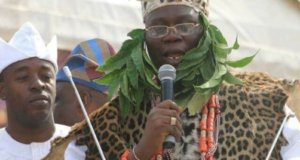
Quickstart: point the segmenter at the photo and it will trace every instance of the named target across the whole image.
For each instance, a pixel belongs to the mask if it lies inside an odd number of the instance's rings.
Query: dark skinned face
[[[71,85],[70,82],[57,82],[56,87],[56,93],[57,93],[55,101],[54,114],[54,118],[55,122],[60,124],[71,125],[79,121],[76,107],[77,108],[79,104],[75,94],[74,90]]]
[[[9,66],[2,72],[3,80],[0,84],[0,91],[4,98],[2,98],[6,101],[8,116],[9,123],[18,123],[32,128],[35,127],[39,127],[50,120],[52,120],[52,110],[54,102],[55,96],[55,70],[53,64],[47,61],[36,58],[32,58],[17,62]]]
[[[146,33],[145,38],[146,36],[146,42],[151,60],[157,68],[165,64],[170,64],[176,68],[181,60],[172,58],[169,57],[180,57],[190,50],[196,47],[199,41],[203,34],[201,27],[195,27],[195,33],[191,35],[183,36],[177,35],[172,28],[169,33],[165,37],[159,38],[152,38]],[[196,24],[198,23],[202,24],[199,19],[199,14],[193,8],[185,6],[180,5],[176,6],[171,4],[170,6],[166,6],[155,10],[148,15],[145,20],[146,28],[159,25],[172,26],[183,23],[192,23]]]
[[[56,95],[55,103],[54,118],[56,123],[63,124],[69,126],[71,126],[85,119],[79,103],[76,96],[73,88],[70,82],[64,82],[58,81],[56,85],[57,97]],[[107,95],[98,91],[82,85],[78,84],[76,84],[76,86],[78,90],[84,105],[88,115],[89,114],[90,114],[94,111],[100,108],[103,104],[107,102]]]

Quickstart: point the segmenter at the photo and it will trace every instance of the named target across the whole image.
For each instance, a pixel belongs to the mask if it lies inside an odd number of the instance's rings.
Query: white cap
[[[56,36],[53,36],[52,41],[48,44],[47,48],[39,33],[31,23],[27,22],[21,27],[21,29],[15,33],[13,37],[9,42],[9,43],[6,42],[0,38],[0,73],[7,67],[12,64],[19,61],[31,58],[36,57],[40,59],[50,61],[54,66],[57,73],[58,68],[57,65],[57,41]]]

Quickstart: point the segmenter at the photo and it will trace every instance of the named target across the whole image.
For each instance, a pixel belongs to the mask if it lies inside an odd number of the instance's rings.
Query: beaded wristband
[[[127,150],[122,154],[121,159],[122,160],[128,160],[128,159],[130,152],[131,151]],[[152,160],[162,160],[163,151],[160,152],[151,159]],[[136,160],[140,160],[136,155],[134,150],[135,146],[134,147],[132,151],[133,154]]]

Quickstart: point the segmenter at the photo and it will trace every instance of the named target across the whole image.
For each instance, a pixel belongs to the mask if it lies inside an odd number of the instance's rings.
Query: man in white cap
[[[56,83],[57,63],[57,46],[56,37],[54,37],[47,47],[45,45],[38,31],[29,23],[25,23],[17,33],[16,33],[8,44],[0,38],[0,98],[6,102],[7,108],[8,122],[6,127],[0,130],[0,160],[35,160],[40,159],[44,156],[49,153],[51,146],[50,141],[57,137],[66,135],[69,131],[69,127],[55,124],[53,118],[53,108],[56,92],[55,87]]]

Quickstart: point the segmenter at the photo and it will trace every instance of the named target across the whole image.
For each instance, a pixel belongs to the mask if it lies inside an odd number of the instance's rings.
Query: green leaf
[[[181,93],[186,93],[192,91],[193,91],[193,87],[191,86],[189,87],[185,87],[182,91]]]
[[[135,65],[141,76],[144,76],[145,72],[144,74],[144,66],[142,52],[142,47],[143,46],[139,45],[135,47],[132,52],[131,56]]]
[[[184,77],[184,81],[190,81],[195,79],[196,74],[196,70],[192,71],[190,75],[185,78]]]
[[[109,73],[102,77],[95,80],[93,81],[102,85],[110,85],[112,83],[112,79],[113,80],[119,77],[119,76],[122,71],[123,70],[117,70],[119,69],[115,70]]]
[[[121,116],[124,118],[129,114],[130,110],[130,101],[125,97],[127,96],[124,96],[122,92],[119,92],[120,108],[121,112]]]
[[[189,93],[185,94],[181,94],[178,96],[179,97],[175,99],[175,103],[180,106],[183,110],[187,108],[187,105],[189,101],[190,101],[194,94],[192,93]]]
[[[228,55],[231,53],[232,49],[231,47],[228,47],[223,44],[217,44],[215,49],[216,49],[217,56],[218,56],[223,59],[226,59],[227,58],[227,54]]]
[[[228,71],[224,76],[223,76],[225,81],[230,84],[241,84],[239,85],[245,84],[245,82],[241,80],[234,76]]]
[[[145,88],[143,87],[138,89],[134,92],[136,101],[135,108],[135,112],[137,112],[139,107],[140,107],[141,104],[143,100],[144,96]]]
[[[221,78],[225,73],[226,75],[227,70],[226,66],[220,63],[217,63],[217,66],[215,71],[214,74],[211,79],[217,79]]]
[[[217,44],[223,44],[227,46],[228,46],[228,44],[226,40],[221,32],[217,27],[213,25],[209,25],[209,29],[210,27],[214,33],[215,37],[215,39],[214,39]]]
[[[126,64],[129,59],[130,61],[130,56],[129,58],[130,52],[125,52],[127,53],[122,52],[118,52],[120,53],[116,54],[117,55],[119,54],[119,56],[115,56],[108,58],[104,64],[104,65],[98,67],[97,70],[98,71],[112,71],[116,69],[120,69]],[[115,63],[115,65],[110,65],[114,63]]]
[[[185,87],[189,87],[193,85],[193,83],[194,85],[197,79],[193,79],[191,80],[182,80],[182,85]]]
[[[108,91],[108,99],[110,102],[113,96],[116,92],[119,87],[120,83],[120,82],[119,78],[117,78],[113,80],[110,85]]]
[[[184,78],[185,77],[186,77],[192,72],[190,72],[186,70],[182,70],[184,71],[179,71],[176,77],[175,82],[176,82]]]
[[[133,48],[137,45],[139,41],[136,39],[131,39],[124,41],[122,44],[121,48],[118,53],[121,52],[128,51],[132,51]],[[116,56],[115,54],[114,56]]]
[[[113,56],[107,59],[103,65],[98,67],[97,70],[97,71],[101,71],[105,72],[108,71],[112,71],[116,69],[120,69],[129,61],[131,57],[130,58],[132,48],[130,47],[135,46],[138,44],[138,41],[134,40],[128,40],[122,44],[126,45],[124,46],[123,46],[119,52]],[[124,49],[126,48],[131,48],[129,49]]]
[[[128,82],[127,71],[123,71],[125,72],[121,73],[120,78],[120,86],[122,94],[128,98],[129,99],[130,99],[129,92],[129,87],[128,89],[129,85],[128,87],[129,83]]]
[[[196,75],[201,75],[201,71],[199,67],[197,70],[196,68]]]
[[[126,34],[133,39],[139,39],[141,42],[144,38],[144,36],[145,30],[143,29],[136,29],[132,30],[130,33]]]
[[[236,40],[234,46],[232,48],[235,50],[239,49],[238,39],[238,35],[236,38]]]
[[[159,88],[155,82],[154,84],[153,78],[154,74],[153,76],[150,71],[148,70],[150,69],[145,68],[146,75],[145,73],[146,77],[147,82],[150,84],[150,85],[152,89],[152,90],[157,91],[159,91]]]
[[[201,75],[197,75],[196,82],[195,81],[194,85],[198,86],[205,83],[203,76],[200,74]],[[197,69],[197,70],[201,70],[199,69],[201,68]]]
[[[133,88],[137,89],[138,87],[138,75],[137,70],[133,62],[134,61],[129,61],[127,64],[127,70],[128,76],[132,86],[133,86]]]
[[[202,75],[203,76],[205,80],[209,80],[213,75],[215,70],[215,66],[213,65],[213,61],[211,56],[212,55],[208,56],[207,57],[203,62],[200,68]]]
[[[212,88],[218,85],[219,83],[220,85],[221,79],[212,79],[210,80],[199,87],[204,88]]]
[[[178,81],[191,74],[192,71],[197,69],[198,68],[200,67],[197,65],[194,66],[189,68],[185,70],[180,70],[179,72],[177,68],[176,71],[177,69],[178,73],[176,76],[175,82]]]
[[[143,51],[142,55],[143,53],[143,59],[145,60],[145,64],[144,62],[146,68],[150,68],[149,69],[153,75],[157,75],[157,71],[158,72],[156,68],[153,64],[145,51]]]
[[[240,60],[235,61],[231,61],[227,60],[226,63],[228,65],[232,67],[237,68],[243,67],[249,64],[253,59],[256,55],[257,53],[252,56],[244,58]]]
[[[203,94],[208,94],[212,93],[212,89],[210,88],[203,88],[200,86],[194,86],[194,88],[196,92],[205,95]]]
[[[206,104],[208,101],[211,95],[209,94],[205,95],[207,94],[201,94],[196,92],[188,103],[187,106],[188,110],[190,114],[190,115],[194,115],[199,112],[199,110],[203,108],[204,104]]]
[[[201,12],[200,11],[201,16],[203,19],[204,27],[207,27],[211,25],[210,24],[205,14]],[[204,28],[206,29],[208,28]]]
[[[177,71],[185,70],[191,68],[191,67],[196,65],[200,65],[200,63],[204,61],[206,57],[206,54],[202,55],[202,57],[196,59],[190,60],[186,60],[181,62],[177,68]]]
[[[218,94],[220,88],[222,84],[223,80],[219,83],[220,84],[211,89],[211,93],[214,94]]]
[[[184,55],[182,59],[185,60],[193,60],[201,57],[206,54],[209,49],[211,42],[211,38],[209,34],[208,33],[204,36],[204,40],[203,44],[201,44],[201,40],[203,41],[203,38],[201,38],[200,43],[199,41],[199,46],[189,51]]]

